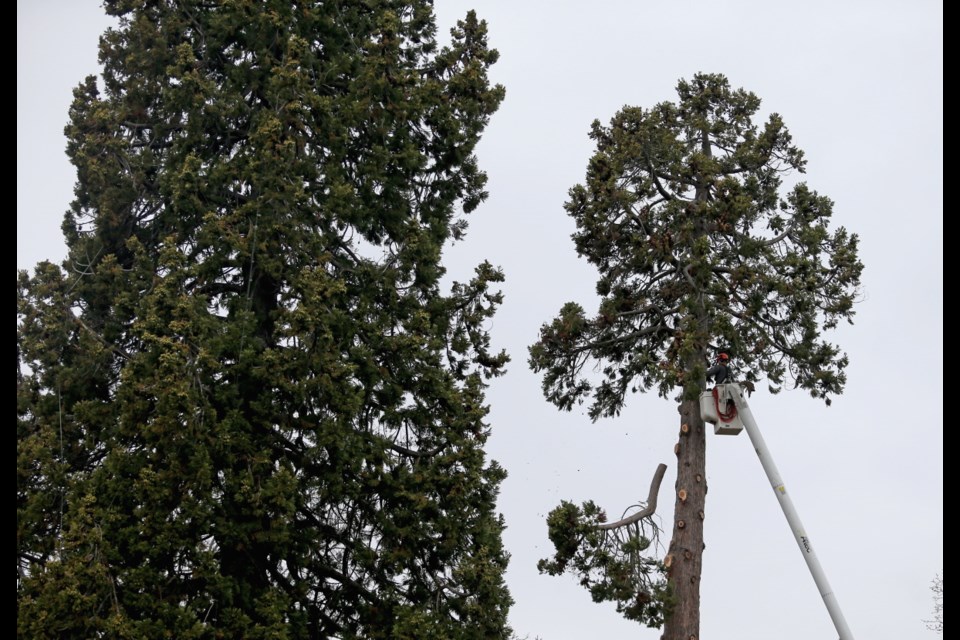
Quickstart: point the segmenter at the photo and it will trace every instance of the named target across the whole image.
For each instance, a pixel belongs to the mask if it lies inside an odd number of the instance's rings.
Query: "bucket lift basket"
[[[700,405],[701,417],[704,421],[714,424],[716,435],[737,435],[743,430],[743,424],[737,411],[735,399],[743,397],[741,387],[735,383],[717,384],[712,391],[703,391],[700,396]]]

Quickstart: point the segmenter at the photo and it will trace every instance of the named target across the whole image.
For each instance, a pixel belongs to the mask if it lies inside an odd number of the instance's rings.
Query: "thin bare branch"
[[[96,340],[109,349],[126,360],[131,360],[132,358],[130,354],[129,354],[121,348],[109,342],[92,329],[80,318],[74,315],[73,318],[79,325],[93,336]]]

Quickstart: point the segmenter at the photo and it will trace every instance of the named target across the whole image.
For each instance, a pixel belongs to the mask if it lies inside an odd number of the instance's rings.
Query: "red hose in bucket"
[[[718,417],[722,422],[727,423],[731,422],[737,415],[737,410],[735,404],[729,401],[727,403],[729,410],[727,411],[722,411],[719,405],[719,397],[718,388],[715,387],[712,391],[712,395],[714,399],[714,402]]]

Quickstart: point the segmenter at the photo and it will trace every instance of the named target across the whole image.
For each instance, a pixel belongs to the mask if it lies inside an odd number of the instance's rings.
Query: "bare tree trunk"
[[[700,583],[702,564],[706,486],[705,465],[706,441],[704,423],[700,416],[698,400],[685,400],[680,404],[681,425],[679,441],[676,448],[678,466],[674,523],[672,538],[665,562],[668,566],[668,576],[673,595],[673,608],[664,626],[663,640],[698,640],[700,619]]]
[[[665,562],[672,595],[672,609],[665,622],[662,640],[699,640],[700,612],[700,586],[704,545],[703,526],[705,515],[706,480],[705,467],[706,444],[705,427],[701,418],[698,398],[682,400],[679,409],[681,420],[680,436],[676,449],[678,465],[673,535]],[[704,299],[705,281],[693,283],[694,305],[692,313],[702,340],[699,352],[684,361],[685,376],[690,376],[698,363],[705,362],[705,348],[710,335],[710,322]],[[712,157],[711,139],[707,128],[700,131],[700,151],[707,157]],[[695,196],[696,203],[706,202],[709,195],[709,184],[698,179]],[[695,222],[697,234],[706,236],[703,220],[698,218]]]

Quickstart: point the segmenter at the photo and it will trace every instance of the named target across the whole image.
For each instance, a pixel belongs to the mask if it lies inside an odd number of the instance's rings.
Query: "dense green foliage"
[[[669,609],[670,598],[662,563],[646,554],[657,531],[647,531],[648,523],[640,522],[611,530],[598,528],[606,521],[606,514],[591,500],[579,506],[565,500],[547,516],[548,535],[555,548],[554,557],[538,562],[539,572],[554,575],[570,572],[577,576],[581,585],[588,590],[595,602],[613,601],[623,616],[655,628],[661,626]]]
[[[545,397],[564,411],[588,400],[591,419],[619,414],[628,394],[656,387],[662,397],[681,389],[681,410],[694,428],[678,447],[678,482],[689,482],[690,496],[678,497],[671,552],[681,560],[669,568],[669,590],[685,620],[667,618],[666,639],[699,635],[699,588],[705,495],[705,441],[696,400],[704,385],[708,359],[720,349],[733,356],[736,374],[749,386],[765,377],[773,393],[789,382],[827,401],[844,388],[847,357],[821,335],[842,320],[851,320],[862,268],[857,256],[858,238],[844,229],[828,230],[833,203],[801,182],[786,190],[782,181],[793,172],[804,173],[805,161],[779,115],[771,114],[762,125],[755,121],[761,102],[753,93],[733,89],[722,75],[699,74],[677,85],[678,100],[648,108],[624,107],[606,127],[594,121],[590,135],[597,147],[588,165],[585,184],[573,186],[565,207],[578,226],[573,238],[578,253],[598,269],[599,310],[591,316],[576,302],[565,304],[556,318],[542,327],[539,340],[530,347],[530,367],[542,374]],[[578,565],[553,564],[551,574],[567,569],[579,576],[598,574],[617,582],[605,560],[618,554],[617,540],[591,537],[581,518],[561,518],[572,507],[562,505],[550,515],[550,531],[559,557],[578,558]],[[613,597],[627,616],[633,593],[651,594],[639,584]],[[650,559],[639,554],[634,568],[648,567]]]
[[[664,102],[652,108],[626,107],[615,115],[608,127],[594,121],[591,134],[597,149],[589,163],[586,184],[571,188],[566,208],[576,222],[575,249],[600,271],[596,290],[601,297],[599,312],[589,319],[580,305],[569,302],[554,321],[543,326],[540,340],[530,349],[533,370],[544,373],[544,392],[549,400],[565,410],[590,397],[592,419],[618,413],[629,391],[646,390],[655,385],[664,396],[679,385],[694,393],[701,388],[706,355],[721,348],[732,353],[745,380],[754,381],[764,375],[775,391],[791,377],[794,384],[823,399],[842,390],[847,360],[837,347],[823,340],[820,333],[851,317],[862,266],[857,258],[858,238],[843,229],[828,231],[833,202],[801,183],[782,194],[782,177],[792,171],[804,173],[805,161],[778,114],[772,114],[761,127],[753,121],[761,102],[753,93],[731,89],[724,76],[702,74],[678,84],[678,102]],[[590,361],[600,363],[604,379],[595,384],[580,374]]]
[[[490,286],[503,278],[497,269],[483,263],[471,278],[442,293],[441,249],[466,229],[457,211],[471,212],[487,195],[472,149],[505,93],[486,76],[498,53],[487,46],[486,26],[471,13],[452,30],[452,45],[439,48],[430,1],[343,2],[106,0],[105,7],[120,22],[101,39],[102,82],[89,78],[77,87],[66,132],[77,175],[76,198],[62,225],[70,253],[62,268],[46,262],[18,275],[18,635],[22,637],[209,638],[492,638],[509,636],[501,521],[494,506],[503,471],[485,458],[485,379],[501,373],[508,357],[492,350],[484,325],[502,299]]]

